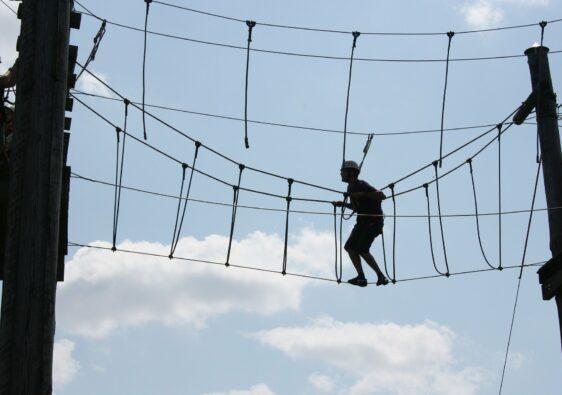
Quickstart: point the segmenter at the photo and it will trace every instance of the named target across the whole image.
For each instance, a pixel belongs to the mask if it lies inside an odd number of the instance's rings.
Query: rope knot
[[[248,43],[252,42],[252,31],[255,26],[256,26],[256,22],[251,20],[247,20],[246,23],[246,24],[248,27]]]
[[[436,160],[432,162],[432,164],[434,167],[438,167],[437,166],[439,162],[440,161]]]
[[[129,106],[131,103],[129,99],[125,98],[124,97],[123,101],[126,106]]]
[[[547,26],[548,22],[546,21],[541,21],[539,24],[539,26],[543,29]]]
[[[470,164],[468,165],[472,164],[472,158],[468,158],[466,161],[466,163]]]
[[[238,166],[240,171],[243,171],[245,169],[245,165],[243,164],[239,164]]]
[[[446,33],[448,38],[451,39],[455,34],[455,32],[454,31],[450,31]]]
[[[496,126],[496,128],[499,130],[497,131],[501,131],[503,127],[503,123],[498,123]]]
[[[145,3],[149,4],[152,3],[152,0],[144,0],[145,2]]]
[[[391,183],[387,186],[392,190],[390,191],[394,191],[395,185],[394,183]]]
[[[286,199],[285,200],[289,203],[292,201],[292,197],[288,196],[284,198]]]
[[[360,35],[361,33],[357,31],[353,31],[355,32],[352,32],[353,38],[353,46],[355,49],[356,45],[357,39]]]
[[[186,163],[182,162],[182,169],[184,169],[184,170],[188,168],[188,165]]]
[[[239,190],[239,186],[236,185],[232,185],[232,187],[234,191],[238,191]]]
[[[202,144],[200,141],[195,141],[195,146],[196,148],[200,148]]]
[[[292,185],[294,183],[294,179],[292,178],[288,178],[287,181],[289,185]]]
[[[423,186],[423,187],[427,192],[428,187],[428,183],[424,183]]]

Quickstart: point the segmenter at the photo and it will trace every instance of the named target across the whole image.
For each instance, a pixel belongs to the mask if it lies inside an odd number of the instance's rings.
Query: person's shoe
[[[379,278],[376,283],[377,286],[386,285],[390,282],[389,281],[386,277],[381,277],[383,278]]]
[[[349,282],[347,283],[361,287],[363,287],[367,286],[367,281],[365,277],[358,276],[347,281]]]

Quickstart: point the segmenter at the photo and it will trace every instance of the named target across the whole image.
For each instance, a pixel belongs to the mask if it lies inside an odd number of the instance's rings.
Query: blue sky
[[[59,286],[57,307],[56,394],[227,394],[231,395],[336,394],[485,394],[497,392],[517,282],[517,269],[401,283],[394,286],[360,288],[243,270],[109,252],[72,248],[67,259],[67,281]],[[399,2],[347,1],[196,1],[175,3],[248,20],[361,31],[446,31],[529,23],[560,18],[562,7],[554,1],[490,0]],[[150,111],[240,163],[343,190],[339,179],[342,135],[249,124],[251,150],[243,147],[243,123],[161,110]],[[244,112],[245,51],[148,36],[147,103],[240,117]],[[293,57],[253,52],[250,60],[249,119],[343,129],[348,66],[346,61]],[[353,70],[348,130],[380,132],[439,128],[444,63],[396,63],[356,61]],[[562,383],[558,370],[560,343],[555,305],[542,301],[535,267],[524,272],[504,390],[505,394],[556,394]],[[498,123],[530,93],[529,72],[525,57],[513,59],[451,63],[445,123],[448,127]],[[124,190],[118,233],[119,248],[168,254],[177,201]],[[361,177],[379,188],[437,157],[439,133],[375,137]],[[76,173],[112,182],[115,169],[115,131],[78,103],[74,107],[69,162]],[[239,209],[231,263],[281,270],[284,213]],[[109,26],[91,70],[132,101],[140,99],[143,34]],[[534,124],[511,128],[502,139],[502,178],[503,210],[529,209],[536,166]],[[288,267],[290,271],[333,277],[333,224],[330,215],[291,215]],[[70,240],[110,247],[113,215],[113,188],[73,179],[71,186]],[[190,202],[176,256],[224,261],[230,221],[230,208]],[[149,29],[204,40],[244,46],[248,29],[244,24],[197,15],[152,4]],[[181,167],[128,140],[123,184],[176,195],[179,190]],[[252,47],[348,57],[352,36],[257,27]],[[451,58],[520,54],[540,39],[540,27],[453,37]],[[355,56],[367,58],[444,58],[447,44],[446,36],[412,37],[362,36],[358,40]],[[396,264],[398,278],[433,274],[425,217],[397,219]],[[451,272],[486,268],[477,243],[474,217],[444,219]],[[493,144],[473,161],[481,212],[497,211],[497,144]],[[470,213],[474,210],[469,175],[466,165],[440,183],[443,213]],[[105,19],[141,27],[144,21],[144,1],[109,2],[84,0],[83,4]],[[528,214],[503,216],[503,265],[520,264]],[[148,118],[149,143],[189,163],[193,155],[193,144]],[[0,9],[0,72],[14,60],[18,23],[3,5]],[[535,213],[526,262],[549,259],[546,212]],[[198,175],[194,176],[192,198],[230,203],[233,191]],[[238,168],[203,150],[197,160],[199,168],[234,183]],[[85,62],[100,22],[84,15],[81,30],[72,31],[72,43],[79,46],[79,60]],[[481,218],[484,247],[492,263],[498,263],[497,216]],[[242,182],[245,186],[285,195],[287,182],[247,172]],[[422,190],[398,198],[398,214],[425,214],[426,200]],[[124,117],[122,103],[79,96],[118,125]],[[285,201],[241,192],[239,204],[283,209]],[[484,129],[446,132],[445,151],[452,150]],[[444,161],[444,171],[462,163],[492,137],[488,137]],[[546,26],[545,45],[560,51],[561,23]],[[296,185],[294,195],[332,200],[338,195]],[[549,56],[555,91],[560,91],[562,54]],[[360,159],[365,137],[349,135],[347,157]],[[77,88],[96,94],[111,94],[85,74]],[[131,109],[128,121],[130,134],[142,136],[141,113]],[[430,181],[431,169],[396,186],[398,191]],[[330,205],[294,203],[294,209],[330,212]],[[443,265],[437,221],[432,222],[438,265]],[[536,207],[546,207],[541,177]],[[391,245],[392,220],[386,219],[387,249]],[[355,275],[347,258],[344,262],[344,279]],[[379,239],[371,250],[382,264]],[[387,200],[382,207],[390,215],[393,207]]]

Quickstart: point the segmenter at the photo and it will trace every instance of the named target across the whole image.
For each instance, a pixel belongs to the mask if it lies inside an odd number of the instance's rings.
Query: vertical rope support
[[[478,203],[475,182],[473,171],[472,158],[470,158],[465,162],[469,164],[469,169],[472,187],[473,193],[475,212],[475,218],[477,234],[480,250],[482,254],[484,260],[488,266],[492,269],[499,269],[490,264],[490,263],[484,250],[483,245],[480,228]]]
[[[145,20],[144,29],[144,38],[143,55],[142,78],[142,115],[143,131],[143,135],[145,140],[147,139],[146,122],[145,104],[146,88],[146,66],[147,44],[147,35],[148,19],[150,7],[151,0],[144,0],[146,4]]]
[[[337,221],[337,207],[334,202],[333,205],[333,211],[334,233],[334,239],[335,251],[334,268],[336,281],[340,284],[342,279],[342,263],[341,259],[338,263],[338,242]],[[339,271],[338,268],[338,264],[339,262]]]
[[[392,277],[389,275],[387,263],[386,248],[385,244],[384,229],[381,234],[381,241],[383,253],[384,268],[387,279]]]
[[[348,196],[348,195],[346,191],[343,195],[344,201],[343,199],[344,204],[340,209],[339,233],[339,241],[340,247],[339,254],[340,264],[340,268],[342,268],[343,256],[343,251],[344,247],[343,242],[343,222],[345,215],[345,203],[347,202]],[[341,275],[340,277],[343,277],[343,271]]]
[[[443,222],[442,217],[441,210],[439,181],[438,170],[438,161],[434,161],[433,164],[435,172],[436,193],[438,210],[438,216],[439,220],[443,251],[445,264],[446,266],[446,271],[445,276],[448,277],[450,276],[450,272],[448,262],[444,232]]]
[[[504,124],[500,123],[496,126],[498,133],[497,137],[498,145],[498,257],[499,259],[498,270],[503,270],[502,263],[502,183],[501,152],[501,137],[503,125]]]
[[[362,169],[364,162],[369,151],[371,146],[374,135],[374,133],[370,133],[367,138],[367,140],[363,150],[363,156],[361,162],[359,166],[360,170]]]
[[[120,206],[122,187],[123,172],[125,151],[127,123],[128,115],[128,108],[130,104],[129,100],[125,98],[124,101],[124,120],[123,131],[118,126],[116,129],[116,166],[115,181],[114,204],[113,234],[112,237],[112,251],[116,252],[116,243]],[[120,133],[122,133],[123,137],[121,145],[121,156],[119,152],[120,144]]]
[[[538,184],[542,162],[541,158],[539,157],[533,195],[531,205],[527,227],[523,252],[518,280],[514,305],[512,313],[512,317],[509,331],[508,338],[501,377],[499,392],[499,395],[501,395],[502,392],[510,346],[513,330],[521,283],[526,256],[532,221],[537,191]]]
[[[181,181],[180,192],[178,196],[178,201],[177,210],[175,218],[175,223],[174,227],[170,253],[168,257],[171,259],[173,258],[173,254],[174,246],[178,231],[178,225],[180,213],[182,199],[184,186],[185,182],[186,170],[188,166],[186,163],[182,163],[182,176]]]
[[[447,32],[448,42],[446,60],[445,77],[443,94],[442,101],[441,124],[440,136],[439,161],[439,167],[442,167],[443,148],[444,126],[445,109],[447,88],[448,82],[449,66],[450,52],[452,39],[455,34],[453,31]]]
[[[395,187],[395,183],[390,183],[389,187],[391,191],[391,195],[393,204],[393,231],[392,254],[392,267],[393,275],[391,280],[394,285],[396,282],[396,227],[397,219],[396,212]]]
[[[248,149],[250,148],[249,144],[248,133],[248,96],[249,74],[250,51],[250,47],[252,40],[252,35],[253,29],[257,23],[255,21],[247,20],[246,23],[248,27],[248,32],[246,58],[245,84],[245,105],[244,116],[245,138],[244,140],[245,144],[245,148]]]
[[[170,254],[170,260],[174,254],[180,239],[182,226],[185,218],[186,210],[188,204],[195,168],[196,163],[198,156],[199,149],[201,145],[200,141],[195,141],[195,149],[189,179],[185,197],[184,199],[180,194],[180,203],[183,199],[183,208],[181,218],[177,227],[177,233],[174,229],[174,234],[172,240]]]
[[[282,271],[281,273],[286,276],[287,260],[288,241],[289,229],[290,204],[292,200],[291,194],[292,190],[292,186],[294,181],[292,178],[287,179],[288,185],[288,193],[286,197],[286,213],[285,222],[284,243],[283,258]]]
[[[357,39],[360,35],[360,32],[356,31],[352,32],[353,40],[350,58],[349,70],[347,91],[346,100],[345,114],[344,123],[343,149],[342,160],[342,164],[346,159],[346,150],[347,130],[347,126],[349,107],[350,94],[352,75],[352,70],[354,57],[354,53],[356,46]]]
[[[232,186],[233,190],[233,198],[232,213],[229,240],[226,259],[225,266],[230,266],[230,259],[235,223],[238,205],[239,192],[243,170],[245,169],[245,165],[239,163],[239,172],[237,184]]]
[[[427,204],[427,209],[428,229],[430,249],[432,261],[434,268],[438,274],[443,275],[447,274],[442,272],[438,269],[436,262],[433,244],[433,239],[431,221],[431,211],[430,206],[429,189],[428,191],[429,186],[426,182],[423,186],[424,187]]]

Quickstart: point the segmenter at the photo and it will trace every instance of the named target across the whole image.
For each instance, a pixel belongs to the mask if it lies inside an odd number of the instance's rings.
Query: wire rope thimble
[[[360,35],[361,33],[358,31],[354,31],[352,32],[353,40],[353,48],[357,47],[356,46],[357,39]]]

